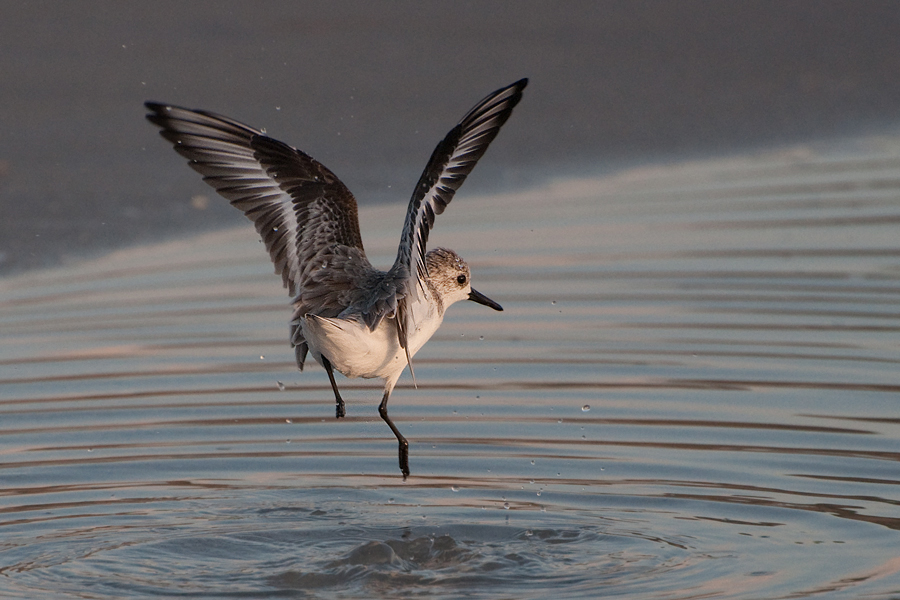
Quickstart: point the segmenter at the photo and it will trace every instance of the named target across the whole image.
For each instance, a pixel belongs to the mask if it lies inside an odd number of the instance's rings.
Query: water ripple
[[[468,258],[481,288],[507,308],[499,317],[471,307],[454,307],[441,330],[416,358],[418,389],[404,378],[391,400],[392,418],[410,439],[412,476],[405,484],[396,471],[396,442],[376,413],[381,387],[374,382],[342,381],[349,416],[335,421],[330,385],[319,367],[297,373],[287,342],[288,305],[251,230],[223,232],[146,248],[128,249],[72,267],[0,280],[0,588],[5,598],[294,597],[576,598],[603,595],[643,598],[888,598],[900,588],[898,441],[900,246],[895,227],[900,217],[900,144],[881,141],[851,154],[785,153],[638,169],[599,179],[556,182],[533,192],[464,201],[440,229]],[[397,206],[362,213],[370,255],[390,261],[396,239]]]

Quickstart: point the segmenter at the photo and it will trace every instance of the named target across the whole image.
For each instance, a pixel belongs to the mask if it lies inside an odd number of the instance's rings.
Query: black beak
[[[471,289],[468,299],[472,301],[489,307],[497,311],[503,311],[502,306],[473,289]]]

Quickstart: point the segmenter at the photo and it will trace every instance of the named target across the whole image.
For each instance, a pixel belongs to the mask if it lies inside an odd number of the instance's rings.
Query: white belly
[[[309,315],[300,320],[303,334],[315,359],[321,364],[321,356],[325,356],[335,369],[347,377],[373,378],[378,377],[387,379],[397,376],[407,365],[406,353],[399,345],[395,319],[383,319],[375,330],[371,331],[363,324],[353,319],[326,318]],[[432,306],[425,304],[413,307],[413,314],[416,318],[417,327],[409,337],[409,353],[411,357],[421,348],[440,326],[442,318]]]

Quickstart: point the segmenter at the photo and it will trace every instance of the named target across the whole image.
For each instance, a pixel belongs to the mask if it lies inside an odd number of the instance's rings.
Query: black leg
[[[381,417],[388,425],[398,440],[399,444],[399,465],[405,481],[410,472],[408,464],[408,443],[404,436],[399,431],[393,423],[390,418],[387,411],[387,404],[390,393],[389,391],[384,394],[383,399],[379,407],[379,413]]]
[[[323,365],[327,373],[333,390],[335,395],[336,409],[336,418],[341,418],[345,416],[345,404],[339,393],[333,373],[333,369],[331,364],[326,357],[322,356]]]

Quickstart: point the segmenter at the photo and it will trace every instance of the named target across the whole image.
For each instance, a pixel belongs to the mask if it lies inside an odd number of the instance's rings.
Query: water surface
[[[339,378],[349,415],[337,422],[327,376],[314,364],[300,374],[287,343],[288,301],[251,226],[125,251],[62,269],[35,272],[0,280],[0,588],[5,598],[335,598],[410,597],[879,598],[900,596],[900,411],[900,235],[900,139],[885,137],[709,161],[639,168],[602,178],[560,181],[530,192],[475,197],[461,193],[437,225],[432,244],[452,246],[470,261],[476,288],[505,305],[501,314],[467,302],[453,307],[439,332],[415,358],[418,390],[406,374],[391,399],[391,416],[410,441],[412,476],[404,484],[397,468],[396,441],[378,416],[379,383]],[[395,252],[404,206],[363,209],[363,236],[372,262],[386,266]]]

